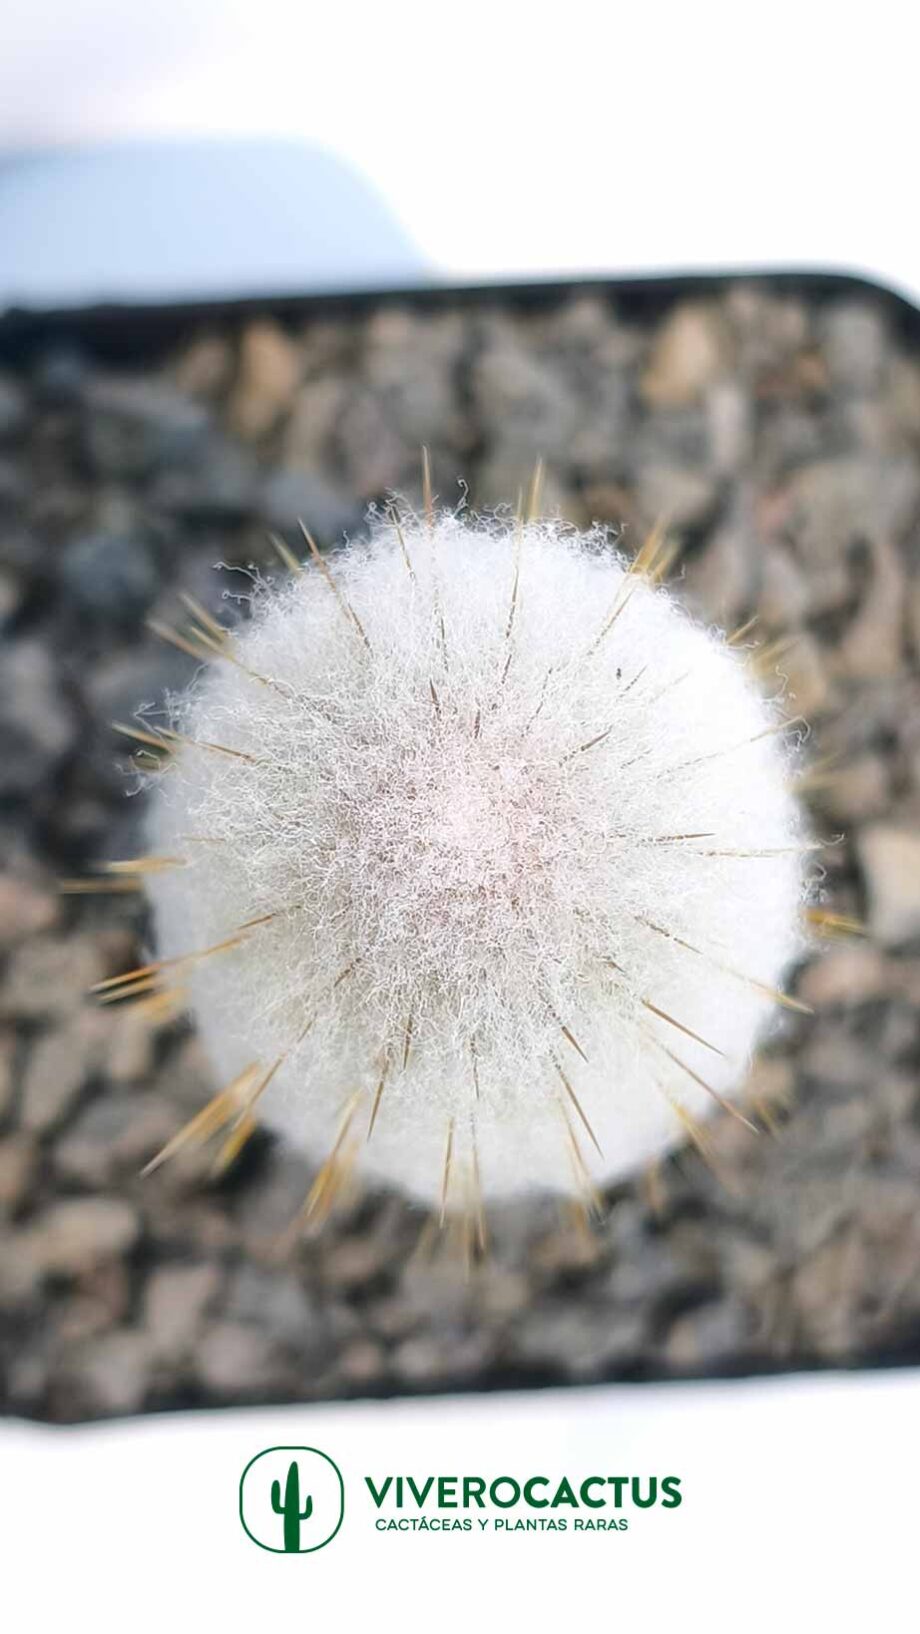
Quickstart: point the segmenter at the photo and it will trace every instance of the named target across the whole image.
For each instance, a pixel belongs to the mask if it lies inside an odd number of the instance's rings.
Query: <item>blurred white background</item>
[[[573,0],[559,10],[472,0],[454,9],[405,2],[307,7],[298,0],[151,0],[138,8],[113,0],[6,0],[0,80],[0,151],[141,137],[265,136],[294,138],[342,157],[373,184],[403,230],[440,277],[470,278],[781,264],[861,270],[920,295],[920,243],[914,224],[916,19],[886,0],[856,12],[828,4],[601,6]],[[11,228],[3,217],[0,245],[9,248]]]

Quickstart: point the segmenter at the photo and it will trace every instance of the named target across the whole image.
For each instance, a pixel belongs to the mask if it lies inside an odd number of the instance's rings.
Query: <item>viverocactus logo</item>
[[[391,1474],[376,1479],[365,1475],[365,1485],[379,1513],[374,1525],[378,1531],[505,1531],[628,1531],[627,1510],[676,1509],[682,1504],[681,1478],[669,1474],[665,1477],[593,1474],[579,1479],[538,1474],[523,1478],[503,1474],[488,1480],[482,1476],[428,1475],[425,1479]]]
[[[274,1447],[264,1450],[251,1460],[241,1475],[239,1494],[240,1519],[247,1534],[259,1547],[274,1553],[311,1553],[323,1547],[338,1533],[344,1514],[344,1484],[338,1466],[318,1449],[303,1447]]]

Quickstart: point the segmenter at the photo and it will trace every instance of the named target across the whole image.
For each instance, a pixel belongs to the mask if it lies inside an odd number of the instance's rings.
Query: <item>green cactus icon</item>
[[[300,1552],[300,1522],[311,1517],[313,1506],[312,1496],[307,1495],[304,1509],[300,1508],[299,1468],[296,1461],[292,1460],[287,1471],[283,1504],[281,1498],[280,1480],[272,1480],[271,1495],[272,1508],[276,1514],[283,1515],[284,1552]]]

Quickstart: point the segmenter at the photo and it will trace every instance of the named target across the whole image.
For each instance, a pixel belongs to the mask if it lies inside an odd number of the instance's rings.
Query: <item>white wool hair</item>
[[[742,1091],[752,1050],[774,1011],[774,990],[799,952],[804,842],[778,703],[764,698],[741,652],[691,619],[669,592],[630,572],[600,527],[578,536],[560,522],[444,516],[396,525],[378,518],[369,541],[326,557],[336,589],[313,562],[286,586],[262,585],[228,662],[201,674],[172,721],[188,738],[238,751],[235,757],[187,743],[157,778],[149,831],[154,852],[187,857],[187,867],[148,876],[160,956],[171,959],[220,943],[254,920],[238,947],[184,966],[192,1014],[222,1083],[254,1063],[281,1063],[259,1103],[260,1118],[318,1161],[329,1155],[346,1106],[362,1094],[360,1169],[429,1203],[441,1197],[448,1142],[451,1189],[475,1180],[487,1200],[534,1188],[572,1193],[628,1175],[686,1139],[687,1127]],[[364,1140],[380,1079],[384,1079],[371,1139]]]

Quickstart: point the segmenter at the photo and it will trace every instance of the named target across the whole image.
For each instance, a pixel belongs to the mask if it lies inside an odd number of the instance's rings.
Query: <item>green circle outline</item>
[[[240,1477],[238,1503],[240,1522],[246,1534],[255,1545],[266,1552],[280,1554],[295,1552],[299,1555],[317,1552],[328,1545],[336,1536],[342,1525],[345,1513],[345,1485],[341,1471],[333,1459],[320,1449],[314,1447],[281,1445],[265,1448],[249,1460]],[[312,1453],[324,1459],[334,1470],[338,1479],[340,1494],[340,1514],[335,1528],[323,1542],[310,1548],[296,1551],[287,1551],[283,1549],[275,1549],[261,1542],[248,1528],[243,1511],[243,1493],[245,1478],[254,1463],[267,1454],[276,1451]]]

